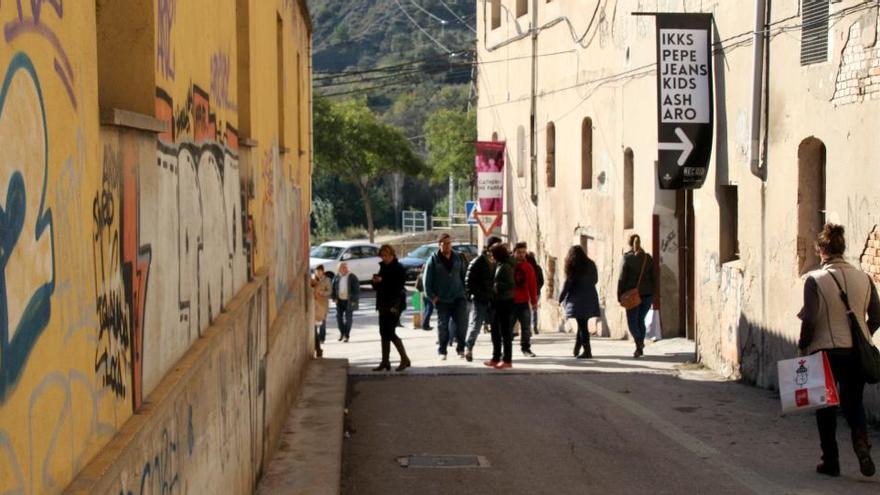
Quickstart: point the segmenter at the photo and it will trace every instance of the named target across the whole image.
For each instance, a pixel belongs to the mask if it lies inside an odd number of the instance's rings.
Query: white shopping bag
[[[832,374],[829,360],[824,351],[807,356],[779,361],[778,366],[779,386],[781,403],[783,412],[808,411],[839,404],[839,397],[835,381]]]
[[[656,309],[652,309],[647,314],[645,318],[646,338],[653,341],[657,341],[662,339],[662,333],[660,311]]]

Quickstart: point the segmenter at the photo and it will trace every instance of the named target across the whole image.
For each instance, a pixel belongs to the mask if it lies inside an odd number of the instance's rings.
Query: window
[[[830,4],[828,0],[802,0],[802,14],[801,65],[803,66],[827,61]]]
[[[518,18],[524,15],[528,14],[528,0],[516,0],[516,17]]]
[[[517,177],[522,178],[525,174],[525,165],[527,158],[527,145],[524,126],[519,125],[517,129],[517,169]]]
[[[250,21],[249,0],[236,0],[237,58],[237,97],[238,119],[238,129],[241,136],[247,138],[252,138],[250,98],[251,85],[250,70]]]
[[[581,137],[582,141],[581,158],[581,189],[592,189],[592,183],[593,140],[592,121],[590,118],[585,118],[582,123]]]
[[[377,257],[379,249],[377,247],[371,246],[363,246],[362,248],[362,252],[364,257]]]
[[[551,188],[555,187],[556,169],[556,151],[555,128],[555,124],[551,122],[547,124],[546,133],[546,175],[547,187]]]
[[[501,0],[491,0],[491,29],[496,29],[500,27],[501,23]]]
[[[148,115],[156,115],[161,118],[166,116],[157,114],[157,86],[165,86],[156,79],[160,77],[173,77],[175,56],[169,27],[160,20],[157,39],[157,30],[153,24],[153,10],[150,2],[120,2],[116,0],[97,0],[95,4],[98,42],[97,51],[98,96],[100,111],[107,112],[117,109]],[[31,29],[37,30],[41,27],[38,20]],[[56,59],[56,70],[63,70]]]
[[[623,190],[624,222],[624,229],[630,229],[634,228],[634,154],[631,148],[626,148],[624,155],[624,185]]]
[[[798,273],[803,274],[817,267],[820,261],[814,249],[814,243],[825,224],[825,183],[826,149],[822,141],[814,137],[810,137],[802,141],[798,149],[798,161],[797,230],[798,234],[797,241]]]
[[[739,259],[738,226],[738,191],[737,186],[718,186],[717,196],[720,213],[720,235],[719,252],[720,264]]]
[[[283,153],[287,151],[285,144],[285,101],[284,97],[285,89],[285,79],[283,21],[280,15],[278,15],[276,26],[276,52],[277,92],[278,134],[277,138],[278,142],[279,150]]]

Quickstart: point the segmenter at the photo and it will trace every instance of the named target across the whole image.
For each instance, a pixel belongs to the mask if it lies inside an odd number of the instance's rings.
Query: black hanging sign
[[[712,36],[712,14],[694,14],[660,13],[656,17],[658,76],[658,176],[660,189],[693,189],[701,187],[707,175],[712,148],[713,130],[713,79],[711,42]]]

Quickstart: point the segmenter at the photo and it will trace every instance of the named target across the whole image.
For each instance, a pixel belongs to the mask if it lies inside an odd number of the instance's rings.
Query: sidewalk
[[[595,337],[591,339],[594,360],[576,360],[572,353],[575,340],[574,333],[555,332],[532,336],[532,350],[537,357],[523,357],[519,347],[519,338],[514,339],[513,368],[502,372],[508,374],[600,372],[605,373],[628,373],[632,372],[670,374],[681,373],[675,366],[694,359],[694,343],[683,339],[670,339],[647,343],[645,356],[638,360],[631,358],[635,346],[630,342]],[[474,350],[474,361],[469,363],[458,357],[453,346],[447,349],[448,359],[442,362],[438,356],[436,321],[434,331],[412,329],[411,311],[403,315],[407,326],[398,329],[397,334],[403,341],[413,365],[402,374],[411,375],[458,375],[503,373],[484,366],[481,362],[491,358],[492,349],[490,334],[481,332]],[[325,358],[344,358],[350,361],[349,375],[373,375],[372,369],[380,361],[380,342],[376,314],[366,309],[355,315],[355,323],[349,343],[338,342],[334,314],[328,315],[328,334],[323,349]],[[705,378],[721,380],[710,372],[705,370],[702,374]],[[393,365],[399,360],[396,353],[392,348],[391,359]]]

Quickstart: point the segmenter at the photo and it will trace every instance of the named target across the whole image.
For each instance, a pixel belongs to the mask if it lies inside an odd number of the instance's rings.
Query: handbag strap
[[[843,289],[841,285],[837,279],[834,275],[832,271],[826,269],[826,270],[834,281],[838,288],[840,297],[844,304],[847,310],[847,314],[852,314],[853,312],[850,306],[847,293]]]
[[[636,290],[640,287],[646,266],[647,260],[647,253],[645,253],[644,256],[643,264],[641,270],[638,282],[636,286]]]

